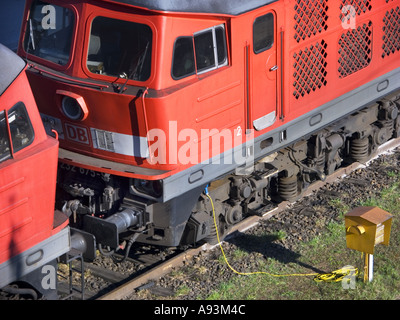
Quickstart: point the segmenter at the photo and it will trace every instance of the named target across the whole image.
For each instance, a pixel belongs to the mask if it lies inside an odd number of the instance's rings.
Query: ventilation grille
[[[370,21],[369,24],[365,24],[355,29],[350,30],[345,33],[343,33],[339,41],[339,51],[338,49],[339,57],[339,67],[338,72],[341,79],[356,72],[368,66],[372,58],[372,24]]]
[[[327,66],[327,51],[326,53],[327,46],[326,42],[322,40],[320,44],[318,41],[315,45],[312,45],[301,50],[293,55],[294,59],[294,74],[293,72],[294,80],[293,85],[295,89],[293,93],[294,97],[298,99],[319,89],[327,84],[326,78],[327,74],[326,68]]]
[[[294,39],[299,43],[302,40],[304,40],[324,31],[327,30],[327,21],[328,17],[326,13],[328,8],[327,4],[327,0],[296,0],[296,4],[294,7],[295,12],[294,19],[296,23],[294,27],[295,31]]]
[[[356,15],[360,15],[372,9],[371,0],[342,0],[342,2],[340,6],[339,7],[342,13],[341,13],[339,17],[342,22],[343,18],[347,15],[346,14],[342,12],[347,10],[342,8],[350,6],[354,8]],[[352,12],[350,12],[350,14],[355,14]]]
[[[395,53],[396,51],[400,51],[400,7],[395,7],[397,8],[391,10],[387,12],[383,20],[384,25],[383,28],[383,33],[384,31],[382,50],[383,48],[382,59],[390,55]]]

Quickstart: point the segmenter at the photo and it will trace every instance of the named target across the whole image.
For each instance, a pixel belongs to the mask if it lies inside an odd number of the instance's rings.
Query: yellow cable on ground
[[[348,266],[330,273],[324,274],[320,274],[315,277],[314,280],[318,282],[339,282],[343,280],[345,276],[350,275],[354,276],[358,276],[358,269],[353,267]]]
[[[311,276],[315,276],[314,280],[318,282],[335,282],[342,281],[343,278],[353,272],[353,275],[358,275],[358,268],[353,268],[347,267],[325,274],[312,273],[306,274],[284,274],[280,275],[278,274],[274,274],[262,271],[254,272],[240,272],[234,269],[229,263],[224,252],[221,241],[220,241],[214,206],[213,201],[206,187],[206,195],[209,199],[211,203],[213,214],[215,228],[216,230],[217,240],[225,261],[228,267],[235,273],[241,275],[247,275],[264,274],[275,277],[290,277]]]

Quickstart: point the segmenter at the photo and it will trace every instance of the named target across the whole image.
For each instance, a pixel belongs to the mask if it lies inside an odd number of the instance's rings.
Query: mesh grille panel
[[[338,70],[340,78],[343,78],[356,72],[368,66],[372,58],[372,24],[370,21],[369,24],[364,24],[356,29],[350,30],[342,34],[339,40],[339,61],[338,59],[339,66]]]
[[[315,45],[312,45],[301,50],[293,55],[294,61],[293,65],[294,69],[293,75],[294,79],[293,85],[295,89],[293,93],[294,97],[298,99],[319,89],[327,84],[326,78],[327,74],[326,68],[327,66],[327,51],[326,53],[327,46],[326,42],[322,40],[320,44],[318,41]]]
[[[382,59],[390,55],[395,53],[396,51],[400,51],[400,8],[396,6],[396,8],[386,12],[386,14],[383,20],[384,25],[383,28],[383,33],[384,31],[382,50],[383,48]]]
[[[351,6],[354,8],[356,15],[360,15],[372,9],[371,0],[342,0],[342,2],[340,6],[339,7],[341,11],[345,6]],[[343,22],[343,19],[346,15],[342,12],[339,17]]]
[[[296,23],[294,27],[295,31],[294,39],[298,42],[307,38],[309,38],[323,31],[327,30],[327,22],[328,16],[325,14],[328,8],[327,4],[327,0],[296,0],[296,3],[294,7],[295,12],[294,19]]]

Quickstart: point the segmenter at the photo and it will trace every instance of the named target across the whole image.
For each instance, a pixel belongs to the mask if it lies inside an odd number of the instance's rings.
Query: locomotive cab
[[[152,10],[141,5],[128,5],[118,1],[73,2],[29,0],[26,5],[24,26],[20,41],[19,54],[28,58],[30,62],[28,75],[47,133],[57,132],[60,141],[57,207],[71,217],[72,224],[95,234],[100,244],[115,248],[119,247],[120,234],[129,231],[140,234],[138,241],[167,245],[179,245],[186,224],[199,195],[207,183],[198,169],[190,178],[190,189],[178,183],[173,187],[166,187],[165,179],[175,180],[174,175],[237,147],[235,157],[244,163],[242,145],[251,135],[244,135],[245,114],[241,107],[244,84],[240,79],[243,74],[241,67],[232,68],[229,47],[229,16],[217,15],[204,19],[202,15],[170,14]],[[232,83],[227,86],[225,78],[232,78]],[[200,149],[199,138],[206,147]],[[235,170],[232,161],[228,170]],[[207,226],[205,236],[209,233],[211,226]],[[208,129],[205,139],[201,134]],[[185,210],[178,216],[176,210]],[[194,194],[186,197],[182,192]],[[197,101],[192,96],[199,94]],[[225,141],[220,147],[220,140]]]
[[[36,286],[44,292],[52,292],[51,288],[41,288],[40,281],[41,266],[50,265],[56,270],[55,259],[70,250],[68,221],[67,217],[54,209],[57,169],[58,147],[58,141],[46,135],[40,116],[25,73],[26,63],[9,49],[0,44],[0,200],[0,289],[17,280],[28,282]]]

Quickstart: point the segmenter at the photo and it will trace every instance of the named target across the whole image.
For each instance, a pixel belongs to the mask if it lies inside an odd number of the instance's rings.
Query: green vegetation
[[[331,200],[330,205],[336,208],[340,213],[340,222],[330,222],[325,232],[306,243],[300,244],[296,250],[297,258],[288,262],[283,262],[271,257],[257,260],[257,270],[278,275],[291,274],[327,273],[349,265],[359,268],[359,275],[356,280],[354,289],[344,289],[341,282],[332,283],[320,282],[315,282],[312,276],[296,276],[278,277],[265,274],[246,275],[237,275],[227,282],[222,283],[218,289],[213,291],[206,299],[227,299],[231,300],[244,299],[270,299],[281,300],[285,299],[334,300],[354,299],[359,300],[385,300],[400,299],[400,221],[400,176],[392,186],[381,191],[379,196],[367,200],[357,205],[362,206],[377,206],[393,214],[392,230],[389,247],[381,245],[376,247],[374,257],[374,280],[370,283],[363,283],[363,277],[364,273],[361,253],[347,248],[346,244],[344,224],[344,214],[351,209],[339,199]],[[245,258],[246,254],[238,249],[227,258],[233,264],[235,259]],[[274,235],[263,235],[267,237],[283,238],[287,236],[282,232]],[[217,260],[221,263],[226,263],[222,256]],[[388,173],[393,177],[395,173]]]

